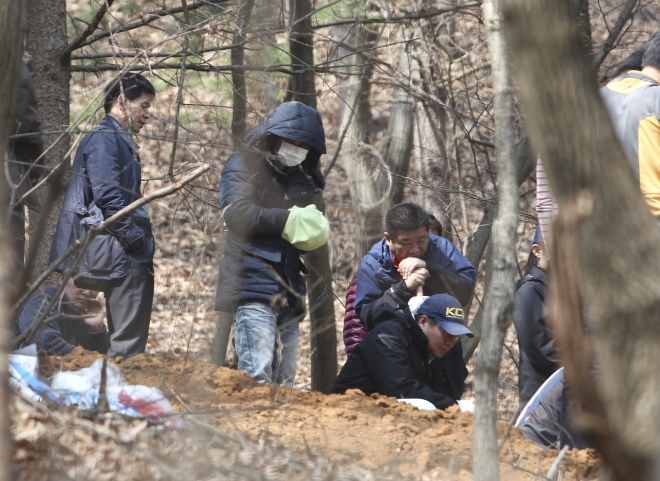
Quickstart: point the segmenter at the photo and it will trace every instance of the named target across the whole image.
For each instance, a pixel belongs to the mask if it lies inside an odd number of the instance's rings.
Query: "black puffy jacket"
[[[529,274],[519,281],[516,286],[515,301],[513,315],[513,322],[517,331],[520,355],[519,368],[519,398],[521,406],[525,405],[538,389],[558,367],[559,358],[555,349],[554,334],[546,325],[546,320],[544,316],[544,302],[546,294],[546,272],[538,267],[531,267]]]
[[[215,310],[233,313],[240,302],[260,302],[269,304],[274,295],[280,294],[287,298],[288,306],[298,313],[305,311],[300,296],[306,294],[306,287],[300,271],[304,269],[300,256],[303,252],[281,237],[289,215],[289,208],[294,206],[303,207],[312,204],[315,191],[325,188],[323,177],[318,168],[319,157],[326,152],[324,131],[319,112],[299,102],[288,102],[280,106],[246,136],[242,148],[229,158],[221,174],[220,203],[228,230],[225,246],[225,255],[220,265]],[[271,134],[307,144],[311,149],[301,166],[278,169],[267,159],[267,137]]]
[[[348,389],[360,389],[366,394],[378,393],[399,398],[420,398],[429,401],[439,409],[443,409],[455,403],[463,394],[465,381],[468,372],[463,361],[461,344],[459,343],[440,359],[434,359],[430,363],[427,347],[429,341],[407,308],[392,314],[392,319],[379,324],[357,345],[341,370],[332,389],[332,393],[343,393]]]

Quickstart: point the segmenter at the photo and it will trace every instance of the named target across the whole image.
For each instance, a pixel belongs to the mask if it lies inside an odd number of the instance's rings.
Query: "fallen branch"
[[[569,446],[565,445],[560,452],[554,461],[545,478],[549,481],[557,481],[558,476],[559,472],[559,467],[569,448]]]
[[[168,196],[182,188],[187,184],[208,171],[210,167],[206,164],[194,170],[190,175],[177,182],[144,196],[132,203],[102,222],[97,226],[91,228],[84,237],[76,241],[57,258],[37,279],[13,306],[14,313],[64,261],[75,252],[79,253],[73,259],[78,262],[85,250],[94,238],[121,219],[129,215],[141,207],[156,199]],[[63,282],[46,309],[42,317],[32,324],[29,329],[12,340],[12,344],[16,345],[26,339],[30,339],[38,329],[42,327],[45,317],[58,301],[58,298],[71,275],[71,270],[67,269]]]

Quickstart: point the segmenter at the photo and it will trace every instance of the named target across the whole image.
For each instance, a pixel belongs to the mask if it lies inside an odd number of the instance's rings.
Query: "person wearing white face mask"
[[[228,230],[224,258],[220,265],[215,310],[234,314],[238,368],[261,382],[273,382],[291,386],[294,380],[299,332],[298,323],[304,316],[304,298],[306,287],[301,272],[304,268],[299,255],[324,245],[329,233],[329,223],[313,203],[314,194],[324,188],[325,182],[318,166],[320,156],[326,152],[324,130],[320,116],[316,110],[299,102],[288,102],[279,107],[247,135],[240,150],[229,158],[222,172],[220,190],[220,203]]]

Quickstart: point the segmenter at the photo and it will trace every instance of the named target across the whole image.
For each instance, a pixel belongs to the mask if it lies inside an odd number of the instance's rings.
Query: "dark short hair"
[[[646,45],[644,55],[643,55],[641,64],[642,68],[649,66],[653,67],[660,68],[660,36],[654,35],[649,41]]]
[[[443,227],[442,225],[434,215],[430,213],[428,213],[430,222],[429,226],[429,230],[434,229],[438,232],[437,236],[442,236],[443,231]]]
[[[385,217],[385,229],[391,239],[396,239],[400,230],[406,231],[415,230],[424,226],[428,232],[430,221],[429,214],[420,206],[413,203],[401,203],[391,208],[387,213]]]
[[[614,73],[613,77],[618,77],[618,76],[631,70],[642,70],[642,60],[646,49],[638,49],[632,53],[621,62],[617,67]]]
[[[128,100],[134,100],[146,93],[152,97],[155,97],[156,92],[154,87],[143,75],[135,73],[128,73],[120,76],[111,81],[105,89],[104,109],[106,113],[110,112],[117,99],[122,91]]]

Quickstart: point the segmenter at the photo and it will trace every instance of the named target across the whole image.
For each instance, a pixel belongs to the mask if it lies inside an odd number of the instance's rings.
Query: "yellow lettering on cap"
[[[446,311],[446,315],[449,316],[464,318],[464,312],[462,308],[455,308],[447,307]]]

